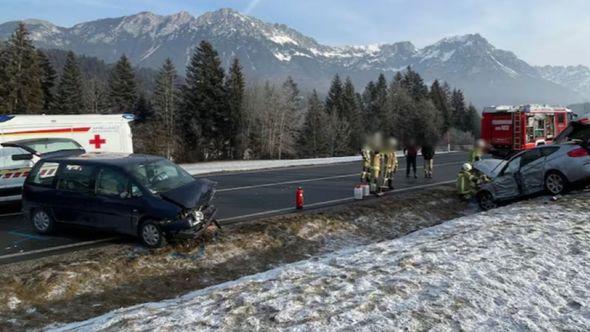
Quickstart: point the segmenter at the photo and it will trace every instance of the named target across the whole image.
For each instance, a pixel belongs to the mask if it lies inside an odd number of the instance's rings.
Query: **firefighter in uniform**
[[[361,182],[364,183],[370,182],[369,181],[371,174],[371,169],[373,154],[374,152],[370,144],[367,142],[363,148],[362,147],[361,153],[363,160],[363,167],[361,175]]]
[[[376,193],[380,193],[382,188],[383,180],[383,173],[384,169],[383,165],[384,159],[384,153],[380,150],[376,150],[373,154],[371,165],[371,178],[370,183],[372,188]]]
[[[462,165],[462,170],[459,172],[457,180],[457,189],[459,194],[461,198],[467,200],[471,199],[477,190],[477,185],[478,179],[472,172],[472,166],[469,162]]]
[[[482,159],[483,155],[485,154],[486,142],[482,139],[478,139],[474,145],[473,149],[471,150],[469,154],[469,158],[468,163],[472,164]]]
[[[397,140],[394,138],[389,138],[387,146],[385,153],[386,164],[385,175],[385,179],[389,188],[389,189],[393,189],[393,179],[394,175],[397,171],[398,167],[398,162],[396,154],[397,144]]]

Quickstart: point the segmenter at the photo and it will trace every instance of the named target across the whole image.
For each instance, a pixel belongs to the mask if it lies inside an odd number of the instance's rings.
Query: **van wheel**
[[[167,241],[166,240],[165,235],[158,226],[152,221],[147,221],[142,223],[139,229],[139,234],[138,234],[140,238],[142,243],[146,246],[150,248],[159,248],[165,246]]]
[[[42,209],[36,209],[32,211],[30,217],[30,221],[31,221],[36,232],[42,234],[48,234],[54,231],[55,226],[55,222],[46,210]]]
[[[548,193],[552,195],[557,195],[561,194],[566,191],[567,181],[564,176],[557,172],[551,172],[546,175],[545,180],[545,188]]]
[[[497,207],[497,203],[493,200],[493,197],[491,193],[487,191],[485,191],[477,195],[477,200],[479,205],[481,209],[485,211],[496,208]]]

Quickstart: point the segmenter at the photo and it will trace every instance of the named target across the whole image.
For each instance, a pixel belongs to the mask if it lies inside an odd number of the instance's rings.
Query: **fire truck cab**
[[[512,106],[492,106],[484,108],[482,115],[481,126],[481,138],[490,144],[495,154],[505,156],[541,145],[550,144],[558,134],[564,130],[572,119],[573,115],[572,111],[564,107],[558,107],[543,105],[530,105]]]

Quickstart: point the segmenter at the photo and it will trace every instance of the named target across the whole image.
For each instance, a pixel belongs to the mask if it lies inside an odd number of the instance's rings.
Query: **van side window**
[[[34,173],[29,178],[31,183],[38,185],[51,186],[56,175],[59,164],[51,162],[40,162],[38,166],[34,169]]]
[[[63,190],[73,191],[80,192],[93,192],[93,178],[94,166],[74,164],[65,164],[60,171],[58,178],[57,188]]]
[[[126,198],[130,197],[130,193],[129,189],[130,181],[129,177],[117,170],[110,168],[102,168],[99,173],[96,182],[96,193],[100,195],[111,196],[121,198]]]

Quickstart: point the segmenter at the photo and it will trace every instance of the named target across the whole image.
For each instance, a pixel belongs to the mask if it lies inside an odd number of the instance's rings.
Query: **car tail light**
[[[575,149],[568,152],[567,155],[570,157],[576,158],[577,157],[582,157],[587,156],[589,155],[588,151],[584,148],[580,147],[580,148]]]

